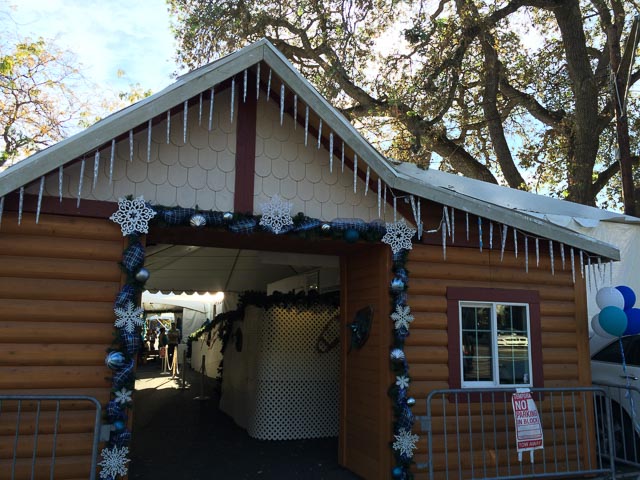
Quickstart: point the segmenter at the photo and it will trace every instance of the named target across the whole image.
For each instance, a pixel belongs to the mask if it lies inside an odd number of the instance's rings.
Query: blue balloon
[[[599,319],[600,325],[604,331],[616,337],[622,336],[627,328],[628,322],[626,312],[619,308],[614,306],[608,306],[601,310],[599,314]]]
[[[632,308],[625,311],[627,318],[628,324],[625,330],[624,335],[634,335],[640,333],[640,308]]]
[[[634,292],[630,287],[621,285],[614,287],[621,292],[624,298],[624,310],[632,309],[636,301],[636,296]]]

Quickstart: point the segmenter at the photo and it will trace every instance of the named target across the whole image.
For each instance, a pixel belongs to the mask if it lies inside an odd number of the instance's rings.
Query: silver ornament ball
[[[410,406],[414,406],[416,402],[415,398],[411,397],[410,396],[407,400],[407,405]]]
[[[223,219],[228,222],[232,220],[233,218],[233,213],[229,212],[225,212],[223,216]]]
[[[393,348],[390,353],[390,360],[396,363],[400,363],[404,361],[405,359],[405,354],[403,350],[399,348]]]
[[[147,281],[150,277],[150,273],[147,269],[143,267],[135,274],[135,277],[136,281],[143,283]]]
[[[201,214],[197,213],[197,214],[192,215],[190,219],[190,225],[193,227],[202,227],[206,225],[206,218]]]
[[[321,227],[322,231],[327,232],[331,229],[331,225],[327,223],[323,223]]]

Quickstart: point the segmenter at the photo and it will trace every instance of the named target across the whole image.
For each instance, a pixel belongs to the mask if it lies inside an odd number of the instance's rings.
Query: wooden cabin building
[[[463,441],[451,448],[434,423],[432,459],[420,418],[426,415],[426,398],[432,390],[477,387],[577,387],[590,385],[584,266],[619,260],[616,248],[502,205],[499,195],[490,202],[455,191],[456,176],[396,164],[377,151],[267,41],[261,41],[183,76],[166,89],[104,119],[88,129],[38,153],[0,174],[0,395],[87,395],[97,398],[105,411],[105,424],[115,424],[108,411],[121,387],[115,379],[127,363],[106,367],[107,350],[118,351],[115,309],[138,292],[125,289],[142,265],[122,269],[123,254],[133,243],[143,250],[157,244],[278,251],[339,257],[342,341],[339,463],[365,479],[427,477],[426,464],[441,472],[446,464],[471,466],[473,453]],[[35,460],[37,479],[48,475],[55,438],[55,479],[89,478],[94,413],[77,401],[56,416],[50,406],[18,412],[8,406],[0,411],[0,472],[15,469],[16,478],[28,478]],[[512,361],[504,376],[496,362],[498,330],[523,338],[524,356]],[[362,348],[349,348],[353,319],[365,306],[373,309],[373,321]],[[101,443],[101,448],[124,447],[133,432],[120,428]],[[163,289],[169,274],[151,268],[146,287]],[[510,307],[511,328],[496,325],[496,309]],[[465,421],[479,414],[478,402],[473,404]],[[130,423],[131,412],[123,407],[122,418]],[[144,208],[154,212],[150,219],[141,219]],[[18,415],[21,419],[19,435],[14,431]],[[110,219],[120,210],[119,224]]]

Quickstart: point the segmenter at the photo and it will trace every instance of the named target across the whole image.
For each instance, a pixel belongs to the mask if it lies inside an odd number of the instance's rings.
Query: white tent
[[[196,293],[190,294],[183,293],[179,294],[171,293],[167,294],[144,291],[142,297],[142,306],[146,312],[162,312],[171,311],[175,312],[181,309],[181,313],[175,314],[176,317],[180,315],[182,319],[182,341],[186,342],[187,337],[194,331],[201,327],[204,322],[208,319],[213,319],[216,313],[216,306],[220,306],[225,296],[221,293],[211,294],[207,293],[203,294]]]

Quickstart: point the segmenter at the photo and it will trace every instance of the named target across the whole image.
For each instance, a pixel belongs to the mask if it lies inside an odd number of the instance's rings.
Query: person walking
[[[177,329],[175,322],[171,324],[171,329],[167,332],[168,342],[168,357],[170,369],[173,364],[174,355],[177,351],[177,347],[180,342],[181,338],[180,330]]]
[[[163,368],[162,365],[165,364],[167,355],[168,336],[167,336],[165,328],[161,327],[159,332],[158,339],[158,343],[159,355],[161,359],[161,369]]]

